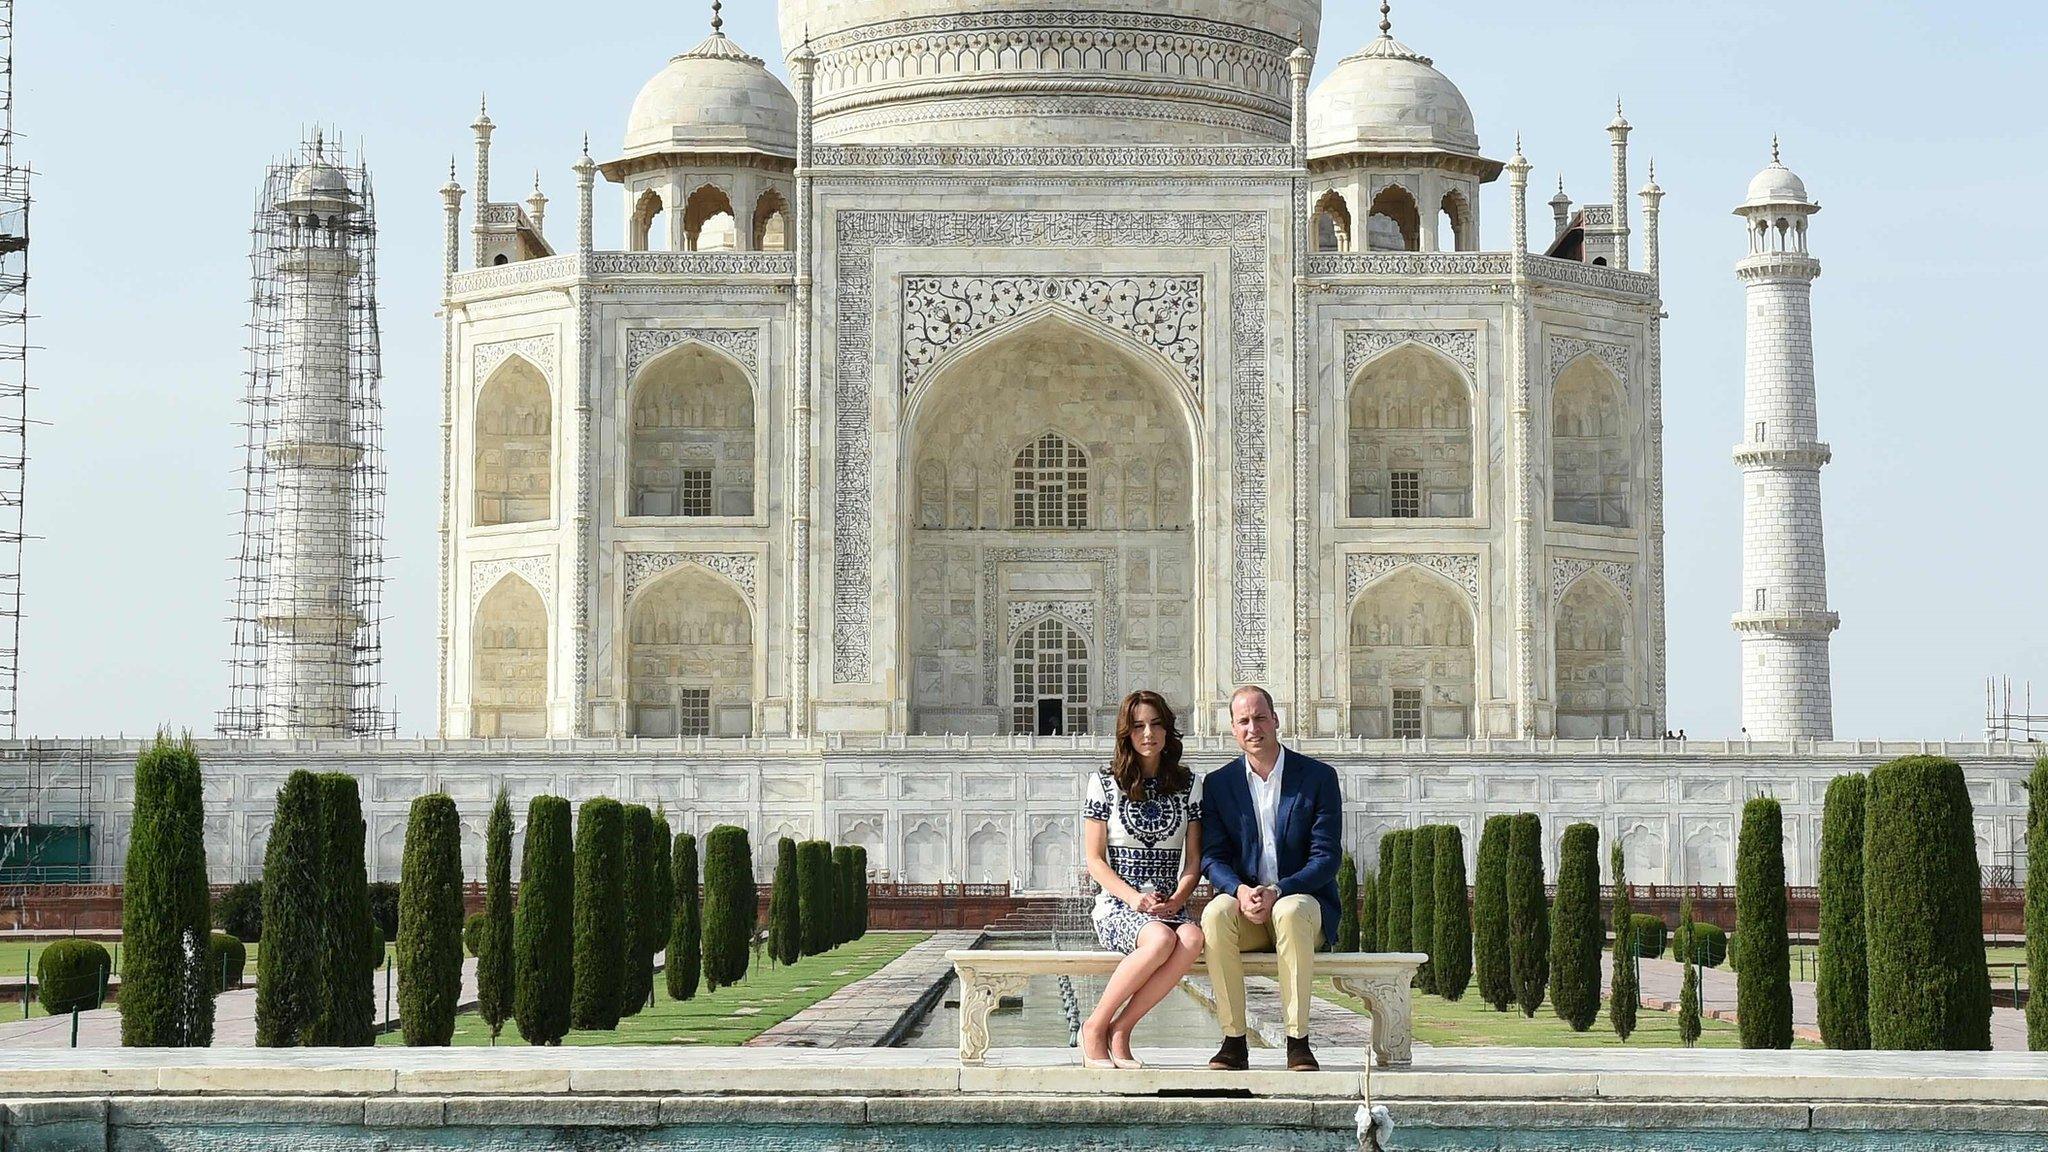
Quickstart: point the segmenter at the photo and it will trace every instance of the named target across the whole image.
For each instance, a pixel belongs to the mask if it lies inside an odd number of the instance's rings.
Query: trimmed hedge
[[[1462,831],[1454,825],[1440,825],[1436,833],[1435,902],[1435,927],[1436,981],[1438,994],[1451,1001],[1461,1000],[1470,984],[1473,972],[1473,930],[1465,864]]]
[[[642,897],[647,903],[640,923],[644,931],[642,946],[649,959],[650,971],[648,994],[652,996],[652,964],[654,956],[665,952],[671,931],[675,896],[672,868],[673,833],[665,815],[658,810],[654,813],[653,860],[647,883],[643,889]]]
[[[1679,1005],[1679,1032],[1682,1043],[1689,1048],[1699,1039],[1702,1027],[1699,987],[1699,965],[1691,955],[1692,943],[1697,937],[1692,915],[1690,894],[1681,898],[1680,923],[1677,937],[1680,942],[1678,958],[1683,966],[1681,993]]]
[[[858,889],[864,887],[864,877],[856,862],[854,848],[842,845],[832,849],[836,887],[834,904],[835,924],[835,942],[839,944],[851,942],[857,937]]]
[[[1435,924],[1435,861],[1437,838],[1435,825],[1424,825],[1413,830],[1410,844],[1411,864],[1411,931],[1416,951],[1428,954],[1429,958],[1421,966],[1416,975],[1415,986],[1425,992],[1435,993],[1438,987]]]
[[[1635,913],[1633,917],[1633,931],[1636,956],[1646,959],[1657,959],[1663,956],[1668,946],[1668,928],[1659,915],[1647,913]]]
[[[809,839],[797,845],[796,867],[798,907],[802,953],[806,956],[819,954],[832,947],[833,883],[831,848],[827,842]]]
[[[400,1024],[407,1046],[448,1046],[452,1040],[462,984],[463,884],[460,817],[451,797],[440,793],[416,797],[411,806],[403,855],[399,931],[396,960]]]
[[[1914,755],[1875,768],[1866,785],[1864,854],[1871,1047],[1886,1050],[1987,1050],[1990,1046],[1990,991],[1982,928],[1980,868],[1975,849],[1972,806],[1960,766],[1948,759]],[[1745,937],[1743,949],[1751,949],[1754,941]]]
[[[672,850],[671,873],[674,893],[671,926],[665,968],[665,978],[670,998],[681,1003],[695,997],[701,974],[701,899],[698,882],[698,859],[695,837],[687,832],[675,835]]]
[[[1737,927],[1744,953],[1738,972],[1737,1007],[1742,1046],[1753,1049],[1787,1049],[1793,1040],[1783,843],[1783,816],[1777,799],[1759,796],[1745,803],[1737,853]]]
[[[1691,937],[1692,945],[1691,958],[1694,963],[1709,968],[1717,968],[1728,959],[1728,937],[1725,930],[1714,924],[1696,921],[1692,925]]]
[[[1859,1050],[1870,1048],[1867,949],[1864,924],[1863,827],[1867,778],[1859,773],[1834,778],[1825,795],[1819,866],[1819,950],[1816,989],[1818,1025],[1825,1045],[1834,1049]]]
[[[529,804],[516,907],[513,955],[513,1015],[521,1035],[528,1045],[558,1045],[570,1027],[574,980],[573,855],[570,804],[565,798],[538,795]]]
[[[574,924],[574,986],[571,1003],[571,1024],[576,1029],[614,1030],[618,1024],[628,937],[625,922],[624,809],[616,799],[600,797],[585,801],[578,813],[575,847]]]
[[[1506,882],[1510,973],[1515,1000],[1526,1017],[1532,1017],[1543,1002],[1549,977],[1550,923],[1542,858],[1543,837],[1540,817],[1530,812],[1515,815],[1510,827]]]
[[[2028,882],[2025,890],[2024,923],[2029,973],[2048,973],[2048,755],[2038,760],[2028,783],[2029,796],[2027,844],[2028,848]],[[2048,995],[2030,998],[2026,1008],[2029,1048],[2034,1051],[2048,1050]]]
[[[866,848],[855,844],[852,848],[854,867],[853,883],[855,909],[854,918],[855,931],[853,939],[858,940],[866,935],[869,925],[868,896],[868,879],[869,873]]]
[[[500,1035],[504,1022],[512,1015],[514,996],[515,908],[511,882],[513,823],[509,798],[501,788],[487,823],[486,840],[484,926],[478,951],[478,1014],[490,1029],[493,1041]]]
[[[1381,835],[1378,847],[1378,864],[1376,894],[1378,900],[1376,936],[1380,951],[1394,951],[1391,918],[1391,902],[1394,832],[1388,832]]]
[[[1588,823],[1577,823],[1567,827],[1561,843],[1555,901],[1550,921],[1549,994],[1555,1013],[1575,1031],[1586,1031],[1598,1016],[1601,983],[1599,967],[1604,935],[1599,906],[1598,828]]]
[[[100,1007],[111,968],[111,957],[106,948],[96,941],[78,938],[54,941],[41,952],[36,965],[37,1001],[48,1015],[59,1016],[77,1010],[88,1010]]]
[[[488,916],[484,913],[480,912],[468,917],[464,922],[462,933],[462,944],[464,952],[467,956],[481,959],[482,951],[485,946],[485,937],[488,927]]]
[[[317,775],[300,769],[291,773],[278,793],[264,863],[264,919],[266,934],[258,956],[258,988],[255,1015],[257,1046],[295,1047],[307,1043],[323,996],[322,910],[323,834],[321,807],[323,788]],[[130,972],[135,971],[131,953]]]
[[[1510,956],[1507,899],[1507,861],[1513,816],[1498,813],[1485,820],[1477,852],[1472,914],[1475,974],[1480,997],[1497,1011],[1505,1012],[1515,999]]]
[[[1337,876],[1338,900],[1340,906],[1337,951],[1351,953],[1359,951],[1360,926],[1357,869],[1352,855],[1348,851],[1341,854]]]
[[[704,983],[712,990],[739,982],[747,972],[758,907],[748,834],[744,828],[720,824],[706,836],[704,864],[704,904],[702,914],[702,966]]]
[[[124,957],[121,1004],[123,1046],[204,1047],[211,1044],[214,1031],[214,984],[206,942],[212,932],[203,835],[204,811],[200,763],[189,738],[176,743],[160,732],[152,745],[137,757],[129,844],[124,873],[123,929]]]
[[[243,942],[230,934],[215,931],[209,937],[209,973],[213,978],[216,993],[240,987],[246,972],[247,948]]]
[[[798,873],[799,849],[791,837],[779,837],[777,845],[777,863],[773,874],[768,919],[768,953],[775,963],[785,966],[794,964],[803,954],[803,938],[799,916]]]
[[[262,922],[262,884],[260,880],[233,883],[214,904],[212,921],[214,928],[245,942],[260,942]]]
[[[653,929],[646,919],[656,910],[646,896],[655,879],[654,813],[645,804],[625,806],[622,859],[624,958],[621,974],[618,1008],[621,1018],[635,1015],[645,1007],[652,995],[654,948],[647,946]]]
[[[390,881],[379,881],[368,885],[368,898],[372,918],[384,944],[395,943],[398,933],[398,917],[400,897],[400,884]]]
[[[1379,887],[1374,870],[1366,869],[1361,876],[1358,913],[1359,931],[1358,951],[1366,953],[1376,953],[1382,951],[1378,934],[1381,919]]]
[[[324,954],[322,966],[323,993],[308,1043],[318,1046],[369,1046],[375,1043],[376,996],[374,971],[383,959],[384,941],[375,924],[369,892],[366,855],[367,826],[363,816],[359,784],[353,776],[341,771],[320,775],[324,852],[321,910]]]
[[[1610,867],[1615,889],[1610,918],[1613,935],[1611,955],[1610,1022],[1618,1038],[1625,1042],[1635,1028],[1640,993],[1636,955],[1636,938],[1637,918],[1633,912],[1625,870],[1625,855],[1622,845],[1617,842],[1610,847]]]
[[[1403,829],[1391,834],[1393,863],[1390,874],[1388,930],[1391,950],[1404,953],[1417,951],[1413,929],[1413,830]]]

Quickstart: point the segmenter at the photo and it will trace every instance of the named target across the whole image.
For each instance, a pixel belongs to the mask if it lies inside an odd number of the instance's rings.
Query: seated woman
[[[1130,1049],[1132,1032],[1139,1020],[1175,988],[1204,950],[1203,932],[1185,910],[1198,881],[1201,856],[1201,783],[1181,760],[1182,742],[1171,709],[1158,693],[1140,690],[1126,698],[1119,711],[1113,764],[1090,779],[1084,808],[1086,867],[1101,889],[1092,917],[1102,946],[1127,956],[1112,975],[1096,1009],[1079,1031],[1084,1067],[1142,1068]]]

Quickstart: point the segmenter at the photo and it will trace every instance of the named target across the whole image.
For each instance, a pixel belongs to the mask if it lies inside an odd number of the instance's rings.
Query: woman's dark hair
[[[1133,715],[1139,705],[1148,705],[1155,709],[1167,732],[1157,777],[1160,792],[1171,794],[1189,790],[1192,785],[1192,774],[1182,761],[1183,741],[1172,709],[1161,695],[1149,690],[1139,690],[1126,697],[1117,713],[1115,750],[1111,770],[1112,777],[1125,797],[1133,801],[1142,800],[1144,795],[1144,776],[1141,760],[1132,743]]]

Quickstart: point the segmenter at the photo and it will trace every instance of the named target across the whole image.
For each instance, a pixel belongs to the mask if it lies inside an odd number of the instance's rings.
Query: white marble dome
[[[816,133],[824,143],[999,144],[1286,143],[1292,110],[1289,56],[1301,47],[1314,52],[1320,31],[1321,0],[1091,0],[1085,7],[1045,0],[778,0],[780,28],[785,48],[793,54],[807,43],[816,56]]]
[[[631,109],[624,141],[625,158],[684,152],[755,152],[789,158],[796,155],[798,103],[783,82],[766,70],[764,62],[721,33],[715,33],[693,49],[675,57],[642,88]]]
[[[1317,157],[1356,152],[1444,152],[1473,157],[1479,156],[1479,142],[1472,110],[1456,84],[1433,66],[1433,62],[1385,34],[1342,61],[1310,94],[1308,108],[1308,140],[1311,156]]]
[[[1773,163],[1754,177],[1749,185],[1745,207],[1810,203],[1807,190],[1802,179],[1774,158]]]

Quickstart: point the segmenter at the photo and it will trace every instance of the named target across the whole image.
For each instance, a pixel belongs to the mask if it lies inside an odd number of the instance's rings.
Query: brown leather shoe
[[[1307,1038],[1298,1038],[1288,1037],[1287,1042],[1287,1065],[1290,1071],[1320,1071],[1320,1066],[1312,1052]]]
[[[1247,1038],[1243,1036],[1225,1036],[1217,1053],[1210,1059],[1208,1066],[1211,1070],[1226,1071],[1244,1071],[1249,1067]]]

